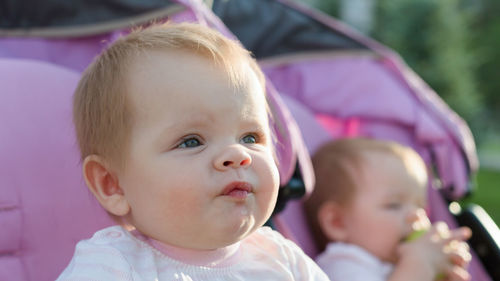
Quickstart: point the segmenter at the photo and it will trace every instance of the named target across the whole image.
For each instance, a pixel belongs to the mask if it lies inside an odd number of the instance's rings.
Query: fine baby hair
[[[84,180],[99,203],[121,224],[97,231],[92,238],[78,242],[72,261],[57,280],[227,280],[270,279],[327,280],[326,276],[299,247],[268,227],[262,227],[272,214],[278,194],[279,178],[269,120],[263,74],[250,54],[236,42],[207,27],[195,24],[167,24],[137,30],[116,41],[95,60],[83,74],[74,97],[74,120],[81,152]]]

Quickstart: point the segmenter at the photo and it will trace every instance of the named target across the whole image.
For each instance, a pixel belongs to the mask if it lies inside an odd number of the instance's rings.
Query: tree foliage
[[[500,133],[500,126],[498,125],[500,118],[500,62],[500,17],[497,16],[500,14],[500,1],[496,0],[482,0],[480,8],[472,23],[472,27],[474,31],[473,43],[479,55],[478,62],[477,75],[479,88],[484,95],[485,103],[489,109],[487,117],[490,129],[498,134]]]
[[[470,13],[456,0],[422,0],[418,1],[406,0],[380,0],[378,6],[378,19],[373,36],[385,44],[400,52],[407,62],[458,114],[468,121],[473,128],[479,122],[482,106],[482,95],[478,89],[476,80],[477,70],[475,50],[471,46]]]

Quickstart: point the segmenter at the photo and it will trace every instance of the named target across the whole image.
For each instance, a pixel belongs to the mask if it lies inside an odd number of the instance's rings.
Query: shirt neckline
[[[239,255],[240,242],[235,243],[225,247],[212,250],[201,250],[184,248],[164,243],[158,240],[148,237],[144,237],[144,242],[145,242],[169,258],[176,260],[185,264],[196,266],[213,267],[217,268],[230,266],[235,264]]]

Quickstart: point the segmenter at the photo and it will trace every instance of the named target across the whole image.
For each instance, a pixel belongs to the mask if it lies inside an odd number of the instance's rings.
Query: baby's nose
[[[215,157],[214,162],[214,167],[219,170],[223,170],[231,168],[236,168],[248,166],[252,163],[251,155],[240,145],[233,145],[225,148],[220,152],[220,154]]]

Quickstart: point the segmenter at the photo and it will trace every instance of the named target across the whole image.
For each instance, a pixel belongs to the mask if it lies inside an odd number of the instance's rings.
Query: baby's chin
[[[255,208],[244,208],[234,211],[241,212],[238,214],[233,214],[230,219],[233,221],[229,222],[228,220],[227,230],[237,235],[242,236],[247,236],[252,232],[263,226],[270,217],[272,213],[272,209],[270,208],[263,211],[262,212],[262,208],[258,210],[254,207]]]
[[[212,235],[206,235],[209,234],[200,230],[200,235],[203,235],[205,237],[204,241],[199,241],[202,242],[195,246],[200,249],[209,250],[226,247],[234,244],[248,237],[262,225],[257,224],[253,218],[249,218],[248,220],[244,220],[227,225],[217,231],[214,231]]]
[[[392,264],[396,264],[398,260],[398,255],[397,246],[393,251],[392,253],[386,253],[384,256],[378,255],[378,259],[384,262],[390,263]]]
[[[220,239],[223,237],[220,237],[217,239],[204,241],[204,242],[194,245],[192,244],[188,247],[192,249],[203,250],[214,250],[229,247],[241,241],[250,235],[253,231],[247,233],[243,235],[234,236],[230,237],[224,237],[226,239]]]

